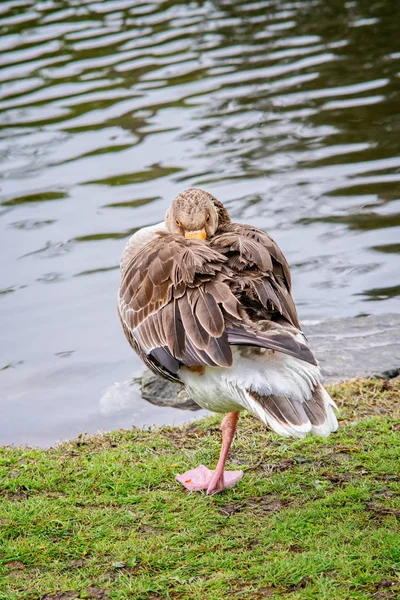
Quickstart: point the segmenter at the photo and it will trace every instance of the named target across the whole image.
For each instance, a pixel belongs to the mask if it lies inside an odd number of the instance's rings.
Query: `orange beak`
[[[207,238],[207,234],[204,228],[203,229],[195,231],[185,231],[185,238],[190,239],[197,239],[206,240]]]

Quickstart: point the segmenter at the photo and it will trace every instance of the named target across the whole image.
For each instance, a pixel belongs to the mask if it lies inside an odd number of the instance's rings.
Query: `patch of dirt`
[[[377,474],[375,478],[386,482],[387,481],[400,481],[400,476],[395,475],[391,474],[385,474],[383,475]]]
[[[162,431],[163,436],[175,447],[180,448],[190,449],[194,449],[198,448],[198,439],[206,437],[210,432],[210,430],[204,431],[197,427],[195,428],[191,427],[187,427],[182,430],[166,430]]]
[[[87,565],[87,560],[82,558],[79,559],[73,559],[69,561],[69,566],[71,569],[76,568],[81,568]]]
[[[245,548],[250,551],[254,549],[254,548],[260,544],[261,543],[257,540],[251,540],[246,544]]]
[[[104,590],[98,587],[94,586],[87,588],[86,593],[88,594],[88,598],[91,600],[106,600],[108,597],[108,593]]]
[[[394,492],[385,488],[381,489],[381,490],[374,492],[373,496],[376,497],[380,498],[381,497],[390,498],[394,496]]]
[[[374,599],[383,600],[398,600],[399,596],[400,588],[400,581],[384,578],[377,584],[376,588],[376,592],[373,596]]]
[[[27,499],[36,491],[28,488],[24,485],[20,485],[13,491],[5,489],[0,489],[0,496],[6,497],[8,500],[15,501],[19,501]],[[41,495],[49,498],[53,498],[64,497],[67,495],[65,492],[57,491],[44,491]]]
[[[242,509],[246,507],[246,503],[240,503],[236,504],[232,503],[233,504],[227,504],[224,506],[218,509],[219,514],[223,515],[224,516],[230,516],[236,513],[241,511]]]
[[[385,588],[400,587],[400,581],[398,580],[393,580],[385,578],[383,578],[378,584],[376,589]]]
[[[260,497],[250,497],[241,503],[233,504],[227,504],[224,506],[219,508],[218,513],[224,516],[230,516],[244,509],[251,508],[253,513],[257,512],[258,514],[267,512],[268,513],[278,512],[289,505],[290,501],[287,499],[283,499],[273,494]]]
[[[351,473],[345,472],[343,473],[338,473],[335,475],[325,475],[326,479],[329,480],[332,485],[336,487],[337,486],[343,486],[348,483],[350,483],[354,481],[354,477]]]
[[[373,502],[368,502],[366,505],[366,509],[376,514],[381,515],[392,515],[400,519],[400,510],[394,509],[387,507],[381,506]]]
[[[1,489],[0,492],[0,496],[6,497],[8,500],[13,501],[18,501],[27,499],[30,495],[27,488],[24,486],[19,486],[15,491],[11,491],[6,489]]]
[[[278,512],[289,505],[291,503],[289,499],[285,498],[280,498],[278,495],[271,494],[261,497],[250,497],[247,501],[247,505],[254,509],[259,509],[264,512]]]
[[[299,545],[295,544],[293,544],[289,546],[289,552],[296,553],[301,553],[305,552],[304,548]]]
[[[292,468],[295,463],[295,459],[283,459],[277,463],[265,464],[264,461],[261,461],[254,467],[247,470],[259,470],[268,475],[275,473],[283,472]]]
[[[44,596],[40,596],[40,600],[74,600],[78,598],[79,596],[78,592],[69,591],[63,592],[59,591],[61,592],[56,592],[49,594],[45,594]]]
[[[138,533],[143,537],[149,537],[153,535],[157,535],[165,533],[162,529],[158,529],[146,524],[142,524],[138,529]]]
[[[40,596],[40,600],[76,600],[80,598],[80,593],[71,591],[60,591],[47,594]],[[86,589],[85,597],[88,600],[106,600],[109,598],[108,593],[104,590],[96,586],[92,586]]]
[[[20,571],[25,569],[25,565],[22,562],[18,561],[10,561],[6,563],[5,562],[4,566],[11,571]]]
[[[310,577],[306,577],[308,576],[304,577],[296,584],[289,586],[289,590],[291,591],[295,591],[306,588],[308,584],[311,580]]]
[[[326,570],[328,571],[323,571],[322,574],[324,577],[332,579],[333,578],[337,577],[337,571],[333,570]]]
[[[275,589],[271,587],[262,587],[264,588],[260,588],[257,592],[262,598],[266,597],[270,597],[274,595],[276,593],[276,589]]]

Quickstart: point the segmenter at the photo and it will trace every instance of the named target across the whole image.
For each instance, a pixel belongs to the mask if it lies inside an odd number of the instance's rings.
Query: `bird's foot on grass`
[[[183,484],[186,489],[193,491],[207,490],[207,494],[211,495],[222,491],[227,488],[232,487],[243,478],[243,471],[226,471],[221,473],[208,469],[205,465],[201,465],[198,467],[188,471],[181,475],[176,475],[176,480]]]

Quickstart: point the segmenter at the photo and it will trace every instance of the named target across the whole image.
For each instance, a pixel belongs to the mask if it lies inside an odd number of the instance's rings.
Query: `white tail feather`
[[[200,376],[186,369],[181,370],[180,375],[192,397],[203,407],[209,410],[223,413],[246,409],[257,417],[266,425],[280,435],[304,438],[309,432],[324,437],[337,430],[338,424],[333,409],[338,408],[319,382],[320,376],[319,367],[280,353],[253,353],[251,359],[243,355],[242,351],[233,347],[234,363],[230,368],[205,367],[204,373]],[[292,406],[294,423],[290,421],[290,417],[284,405],[285,400]],[[324,412],[327,416],[319,425],[313,425],[308,415],[315,422],[321,421]],[[279,403],[268,403],[268,396],[278,398]],[[319,395],[319,409],[316,399],[315,394]],[[306,406],[309,413],[303,413]],[[280,408],[282,413],[282,419],[279,414]],[[311,416],[314,410],[315,418]]]

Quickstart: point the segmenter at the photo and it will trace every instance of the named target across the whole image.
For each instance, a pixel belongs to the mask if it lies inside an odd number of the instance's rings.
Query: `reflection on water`
[[[0,387],[3,419],[0,425],[0,442],[46,444],[81,431],[174,419],[168,409],[159,409],[157,416],[140,408],[101,412],[99,399],[142,368],[123,338],[115,312],[118,260],[127,237],[139,227],[160,221],[173,196],[187,186],[203,186],[225,202],[236,219],[259,223],[279,241],[293,266],[295,296],[303,319],[399,310],[400,168],[400,45],[398,31],[400,4],[395,0],[372,3],[367,0],[255,1],[136,2],[132,0],[4,0],[0,5],[0,222],[1,312]]]

